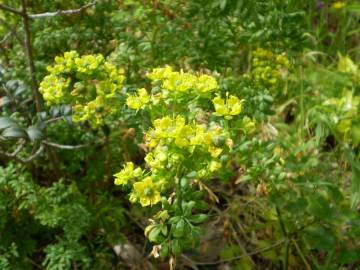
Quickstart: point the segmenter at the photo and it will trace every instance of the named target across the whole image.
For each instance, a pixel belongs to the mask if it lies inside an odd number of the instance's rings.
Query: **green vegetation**
[[[331,270],[360,269],[360,7],[359,1],[281,0],[102,0],[90,1],[0,0],[0,270],[43,269],[53,270],[104,269],[282,269]]]

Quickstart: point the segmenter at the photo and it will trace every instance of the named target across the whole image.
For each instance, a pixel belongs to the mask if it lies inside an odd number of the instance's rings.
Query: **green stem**
[[[287,237],[288,235],[286,230],[285,225],[283,221],[281,213],[278,207],[275,207],[279,222],[280,226],[284,236]]]
[[[303,253],[300,248],[296,241],[293,238],[292,241],[301,259],[306,267],[307,270],[311,270],[311,267],[307,261],[304,254]]]
[[[230,125],[229,124],[229,120],[225,119],[224,120],[224,128],[227,132],[229,129]]]
[[[284,262],[284,270],[288,270],[288,260],[290,249],[290,240],[288,239],[287,238],[285,247]]]
[[[176,184],[176,195],[178,210],[181,215],[182,215],[182,193],[181,184],[181,180],[179,176],[181,175],[181,168],[182,164],[179,164],[177,170],[175,178]]]
[[[283,234],[286,239],[285,251],[284,258],[284,270],[288,270],[288,260],[290,249],[290,239],[287,232],[281,213],[278,207],[275,207],[279,222],[281,229],[281,230]]]
[[[304,101],[304,93],[303,76],[303,70],[301,66],[300,71],[300,107],[300,115],[301,119],[300,124],[301,130],[300,128],[301,134],[301,138],[304,139],[304,134],[305,118]]]
[[[176,191],[177,205],[180,213],[182,214],[182,193],[180,180],[178,177],[176,178],[177,184]]]

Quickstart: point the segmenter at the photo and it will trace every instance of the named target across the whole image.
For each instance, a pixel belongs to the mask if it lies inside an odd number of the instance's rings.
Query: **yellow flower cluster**
[[[68,91],[70,84],[70,79],[67,79],[59,77],[53,74],[49,74],[51,75],[46,76],[40,85],[40,89],[39,89],[48,105],[54,105],[59,103],[59,101],[64,100],[66,95],[66,91]]]
[[[143,109],[150,100],[150,97],[145,88],[142,88],[137,90],[137,95],[129,95],[127,98],[126,103],[129,108],[137,110],[142,109]]]
[[[88,55],[80,56],[76,51],[65,52],[63,56],[59,56],[55,58],[55,64],[47,68],[50,74],[45,77],[41,83],[39,89],[48,105],[71,104],[73,111],[73,122],[83,122],[88,121],[93,128],[102,125],[105,117],[117,113],[119,109],[114,103],[114,96],[123,86],[123,82],[125,78],[120,70],[110,63],[106,61],[102,55]]]
[[[174,178],[176,174],[176,168],[183,165],[187,158],[196,152],[197,162],[191,164],[185,169],[197,172],[196,177],[207,177],[221,169],[220,155],[224,154],[226,145],[231,145],[231,141],[220,126],[211,126],[208,128],[202,125],[196,124],[186,124],[183,117],[179,116],[175,118],[165,117],[154,121],[154,129],[150,129],[146,134],[147,143],[151,151],[146,155],[145,160],[147,165],[151,173],[144,178],[145,174],[141,168],[136,168],[132,162],[126,163],[123,169],[115,175],[115,185],[121,185],[132,184],[132,191],[130,195],[130,201],[134,203],[139,202],[144,207],[154,205],[160,201],[160,191],[165,190]],[[139,178],[143,178],[140,182]]]
[[[129,180],[134,179],[132,178],[137,178],[142,176],[142,172],[141,168],[134,168],[134,163],[130,162],[127,162],[124,167],[121,171],[114,175],[115,179],[114,183],[116,184],[114,185],[124,185],[128,184]]]
[[[178,154],[174,153],[169,153],[168,148],[169,147],[164,146],[162,147],[158,147],[153,150],[153,151],[148,153],[145,158],[145,162],[149,165],[152,170],[158,170],[166,166],[166,163],[171,162],[172,164],[176,164],[183,159]]]
[[[232,95],[228,96],[228,93],[226,99],[227,100],[225,100],[218,96],[213,99],[212,101],[214,105],[215,109],[215,115],[222,116],[224,116],[225,119],[229,120],[233,118],[235,116],[240,114],[242,110],[242,104],[243,100],[241,100],[237,97]]]
[[[334,110],[330,115],[336,126],[338,132],[343,134],[344,138],[348,138],[349,136],[353,136],[353,140],[356,144],[360,142],[360,137],[359,139],[358,131],[359,127],[353,123],[358,123],[360,118],[359,116],[360,98],[359,96],[354,96],[351,91],[344,91],[342,98],[332,98],[325,101],[323,105],[333,108]]]
[[[169,117],[163,117],[154,121],[154,129],[150,129],[146,134],[147,145],[151,148],[167,145],[173,143],[178,147],[183,149],[187,148],[191,151],[196,147],[204,147],[213,158],[217,158],[222,153],[223,149],[220,147],[227,137],[222,128],[218,126],[214,126],[207,130],[203,125],[195,124],[186,124],[185,119],[181,116],[179,116],[174,119]]]
[[[354,76],[355,79],[360,79],[360,68],[356,65],[358,64],[354,63],[352,59],[348,56],[344,56],[339,53],[338,55],[339,59],[337,67],[337,70],[343,73],[346,73],[350,75]]]
[[[211,76],[204,74],[196,75],[182,71],[178,72],[174,71],[171,67],[167,66],[163,68],[156,68],[150,73],[146,76],[150,79],[155,83],[160,81],[162,89],[164,90],[177,93],[182,92],[191,92],[195,94],[202,95],[212,92],[218,89],[219,87],[216,79]]]
[[[151,206],[157,204],[160,200],[161,198],[160,193],[157,189],[150,176],[147,177],[139,182],[134,183],[133,187],[133,191],[130,195],[130,201],[134,203],[135,202],[139,201],[142,207]]]
[[[259,48],[253,52],[253,57],[252,64],[253,66],[252,75],[257,82],[264,85],[268,87],[272,87],[276,85],[280,80],[286,76],[287,71],[290,67],[289,61],[285,54],[276,54],[261,48]]]
[[[134,203],[138,201],[143,207],[156,204],[160,201],[160,193],[157,189],[155,184],[153,182],[151,177],[145,177],[143,180],[132,183],[134,179],[138,179],[143,177],[143,170],[139,167],[135,168],[134,163],[130,162],[127,162],[124,167],[121,171],[114,175],[115,179],[115,185],[123,185],[132,184],[132,192],[130,196],[130,201]]]
[[[146,134],[147,145],[153,150],[146,155],[145,160],[152,172],[156,174],[162,170],[165,174],[173,169],[178,167],[181,163],[186,162],[186,157],[191,155],[196,152],[199,159],[197,165],[193,164],[193,169],[198,172],[198,177],[202,178],[208,175],[221,169],[220,156],[224,153],[226,144],[229,149],[232,144],[231,140],[221,127],[214,125],[208,128],[199,124],[186,124],[183,117],[179,116],[174,119],[169,117],[164,117],[154,121],[154,129],[150,129]]]

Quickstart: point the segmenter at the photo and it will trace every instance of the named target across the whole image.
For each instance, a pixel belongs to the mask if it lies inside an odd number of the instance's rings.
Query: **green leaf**
[[[360,16],[360,4],[349,4],[351,5],[346,5],[345,9],[348,11],[355,13],[355,14]]]
[[[196,191],[192,193],[191,194],[191,198],[195,200],[199,200],[203,198],[206,193],[205,191],[201,190],[201,191],[199,190],[197,191]]]
[[[230,246],[225,246],[220,252],[220,257],[222,260],[226,260],[234,257],[238,255],[239,254],[241,254],[241,250],[239,246],[237,245],[228,245]]]
[[[191,215],[193,207],[195,206],[196,202],[194,201],[189,201],[191,202],[183,203],[182,209],[183,207],[184,216],[188,216]]]
[[[27,137],[27,133],[22,128],[15,126],[5,129],[2,133],[2,136],[8,138],[25,138]]]
[[[30,126],[26,131],[28,136],[32,142],[33,141],[38,140],[42,138],[42,131],[35,126]]]
[[[174,237],[179,238],[183,236],[185,232],[185,228],[186,224],[184,219],[180,219],[180,221],[175,225],[173,233]]]
[[[354,154],[352,149],[346,149],[345,153],[350,164],[351,164],[352,172],[351,194],[351,206],[352,208],[356,208],[360,201],[360,163],[354,159]]]
[[[10,102],[11,104],[11,101],[9,97],[8,96],[4,96],[0,98],[0,107],[2,107],[8,105]]]
[[[156,243],[158,242],[158,238],[160,234],[162,231],[162,226],[157,226],[153,228],[150,232],[148,238],[150,242],[154,242]]]
[[[162,225],[161,230],[162,234],[165,236],[167,236],[168,232],[168,228],[167,225]]]
[[[161,245],[160,253],[160,257],[162,258],[166,258],[168,256],[169,252],[169,248],[168,244],[164,243]]]
[[[181,254],[182,250],[182,248],[181,248],[179,240],[176,239],[172,241],[171,248],[173,254],[177,256],[179,256]]]
[[[209,209],[209,207],[208,203],[207,203],[204,201],[197,201],[194,207],[196,209],[204,211]]]
[[[189,179],[185,177],[182,177],[180,180],[180,184],[182,188],[185,188],[189,186]]]
[[[8,117],[0,117],[0,130],[2,130],[13,126],[17,126],[16,122],[15,121]]]
[[[308,198],[309,205],[308,206],[308,211],[313,215],[316,217],[326,220],[332,219],[333,216],[333,212],[330,206],[329,207],[329,203],[323,196],[317,195],[315,195]]]
[[[295,215],[303,214],[306,209],[308,202],[305,198],[301,197],[299,198],[298,198],[294,201],[290,201],[287,206],[287,211],[294,214]]]
[[[62,114],[65,115],[69,115],[71,114],[71,110],[72,110],[71,106],[67,105],[63,105],[62,108]]]
[[[337,239],[333,232],[329,230],[325,229],[321,227],[311,229],[307,230],[304,236],[307,240],[311,246],[311,249],[317,249],[323,251],[329,251],[333,250],[337,243]]]
[[[194,215],[187,219],[193,223],[197,224],[202,223],[208,220],[208,215],[204,214],[196,214],[198,215]]]
[[[180,221],[181,217],[180,216],[177,216],[170,218],[169,221],[170,224],[178,223]]]
[[[14,97],[17,97],[18,96],[27,90],[26,86],[22,84],[20,84],[14,92]]]

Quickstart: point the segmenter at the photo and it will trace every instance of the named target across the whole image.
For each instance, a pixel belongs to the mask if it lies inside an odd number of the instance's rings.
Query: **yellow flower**
[[[270,51],[261,48],[257,48],[253,53],[253,58],[252,62],[253,66],[253,70],[251,72],[252,77],[254,78],[255,82],[259,83],[271,88],[274,88],[280,80],[284,79],[287,75],[288,70],[290,67],[290,63],[285,53],[280,54],[276,54]]]
[[[129,95],[126,101],[127,106],[132,109],[139,110],[139,109],[143,109],[148,102],[149,104],[150,98],[145,88],[142,88],[137,90],[137,95]]]
[[[333,3],[332,7],[335,9],[338,9],[339,10],[345,7],[346,4],[342,1],[338,1],[334,3]]]
[[[216,172],[220,170],[221,168],[221,163],[217,161],[214,160],[210,162],[210,164],[209,168],[211,172]]]
[[[247,133],[251,133],[255,131],[255,129],[256,125],[254,121],[252,121],[249,117],[245,116],[242,121],[242,126],[243,130]]]
[[[134,197],[136,197],[136,199],[140,201],[140,204],[144,207],[151,205],[157,204],[160,200],[161,198],[160,193],[156,188],[154,183],[153,182],[151,177],[149,176],[144,179],[144,180],[140,182],[136,182],[133,186],[133,198],[131,198],[131,201],[134,201]]]
[[[337,67],[338,71],[349,74],[356,75],[358,72],[358,67],[352,60],[349,56],[343,56],[340,54],[338,55],[339,59],[338,65]]]
[[[222,153],[223,149],[218,147],[213,146],[209,146],[208,148],[208,152],[210,153],[213,158],[216,158]]]
[[[230,96],[226,98],[226,101],[220,97],[218,96],[213,99],[213,103],[215,108],[216,113],[215,114],[219,116],[224,116],[225,119],[229,120],[233,118],[233,116],[240,114],[242,110],[242,100],[238,99],[236,96],[230,95]]]
[[[162,87],[163,85],[163,88],[169,91],[186,92],[187,92],[193,89],[196,81],[196,76],[193,75],[189,73],[177,72],[172,72],[163,82]]]
[[[65,79],[52,74],[46,76],[40,84],[39,92],[42,94],[48,105],[51,105],[60,104],[64,98],[66,94],[66,91],[70,84],[70,79],[65,80]]]
[[[123,170],[114,175],[115,179],[114,183],[116,184],[114,185],[126,185],[130,179],[134,178],[135,177],[140,177],[142,174],[142,172],[141,168],[138,168],[134,169],[134,164],[131,162],[127,162],[125,165]]]
[[[156,68],[150,73],[146,76],[154,82],[160,81],[163,89],[163,93],[165,94],[180,92],[190,92],[194,94],[205,94],[214,91],[218,88],[218,84],[215,78],[205,74],[199,75],[195,75],[191,73],[182,71],[179,72],[173,71],[171,67],[167,66],[164,68]]]
[[[169,77],[169,75],[173,73],[172,68],[169,66],[167,66],[163,68],[157,68],[153,69],[153,71],[147,74],[147,77],[153,81],[156,81],[163,80]]]
[[[208,75],[201,75],[198,79],[196,85],[200,93],[204,93],[211,92],[219,88],[218,84],[215,78],[212,77]]]
[[[194,131],[193,135],[190,140],[190,145],[197,146],[195,145],[200,145],[204,143],[205,131],[205,127],[201,125],[197,125],[194,127]]]
[[[56,56],[54,65],[47,68],[50,74],[45,77],[41,83],[39,89],[48,105],[65,104],[71,105],[74,113],[72,117],[74,122],[83,122],[88,121],[92,128],[97,128],[103,124],[106,117],[110,115],[115,115],[120,109],[115,102],[115,95],[117,91],[121,90],[125,78],[122,71],[110,63],[105,60],[104,56],[99,54],[95,55],[87,55],[81,56],[74,50],[69,52],[65,52],[63,56]]]
[[[77,67],[77,71],[83,73],[89,73],[97,69],[100,64],[104,61],[104,57],[100,54],[96,55],[85,55],[79,58],[77,58],[75,59],[75,63]]]
[[[163,167],[166,162],[168,158],[168,156],[167,147],[157,147],[154,152],[151,152],[146,155],[145,158],[146,163],[150,166],[153,171],[159,169]]]

